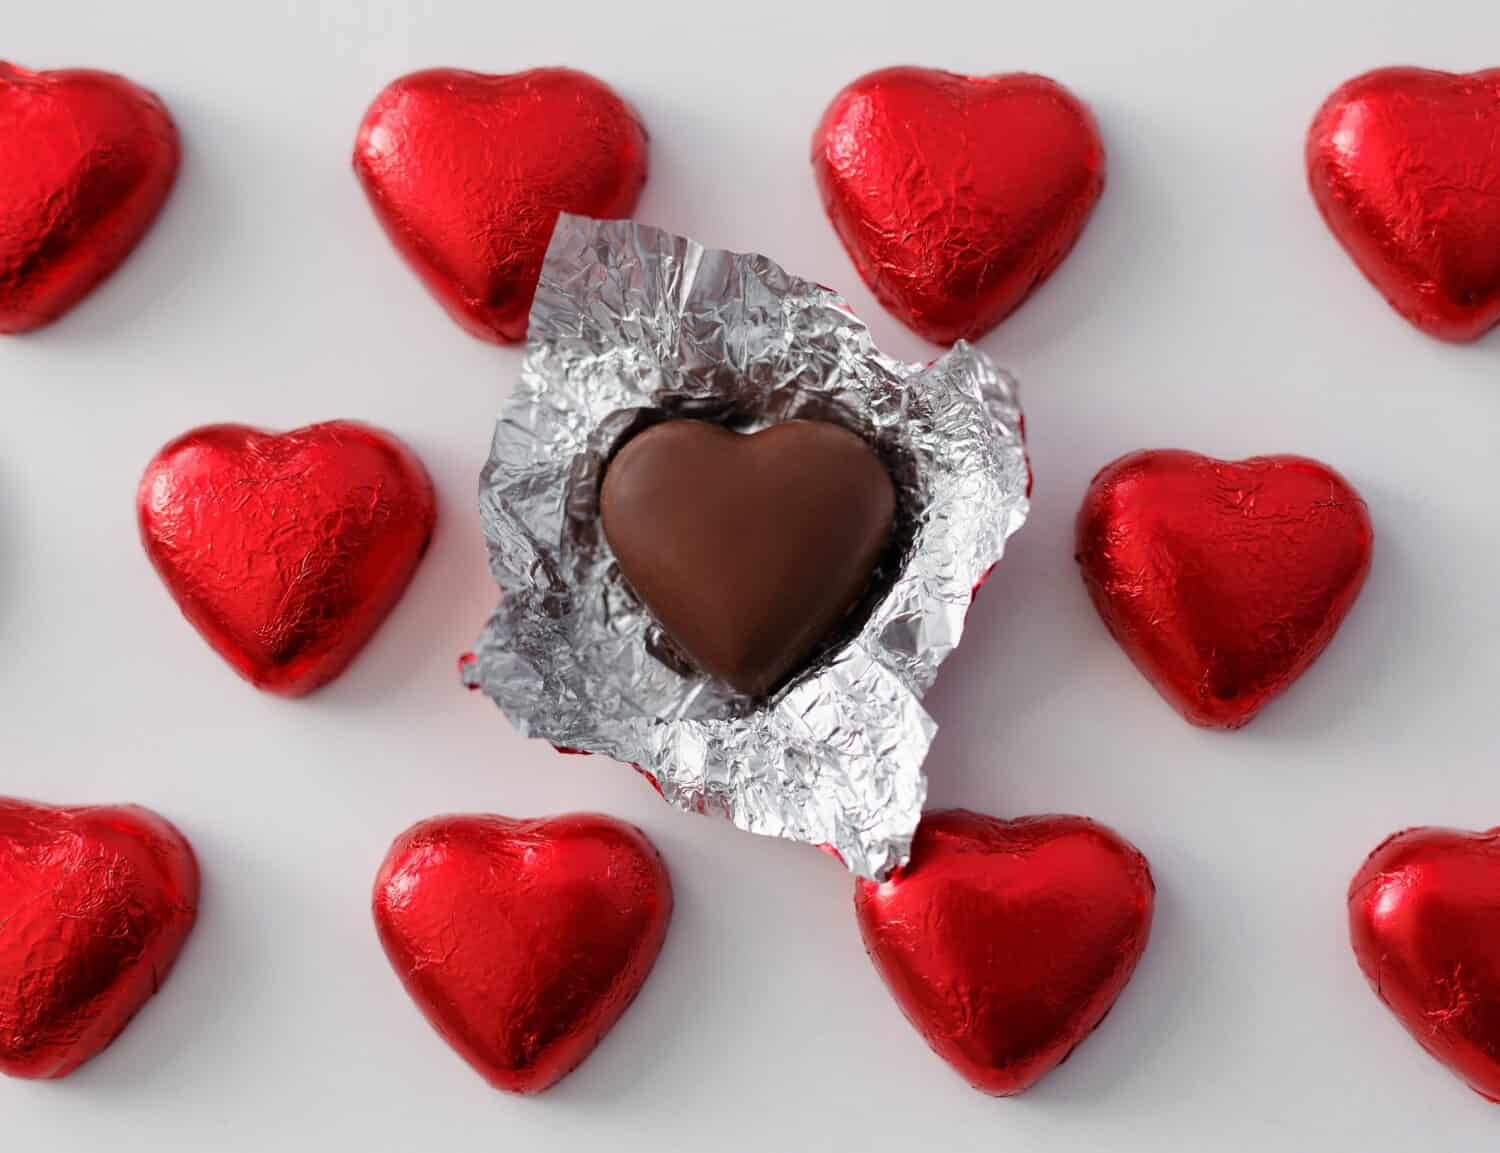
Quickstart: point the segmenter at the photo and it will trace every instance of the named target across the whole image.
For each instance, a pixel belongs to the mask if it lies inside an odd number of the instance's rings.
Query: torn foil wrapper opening
[[[501,599],[462,675],[492,698],[524,735],[634,764],[681,809],[725,814],[742,829],[830,848],[859,876],[880,877],[906,860],[927,791],[922,765],[937,727],[919,702],[960,637],[972,595],[1027,517],[1029,476],[1014,382],[979,351],[961,343],[925,368],[884,357],[839,295],[789,274],[764,256],[717,251],[648,226],[563,215],[553,236],[535,296],[521,377],[501,412],[479,488],[482,522]],[[612,451],[644,422],[664,416],[724,419],[745,432],[792,418],[835,420],[866,438],[890,469],[898,490],[899,556],[861,619],[770,697],[752,701],[686,665],[620,575],[598,522],[598,486]]]

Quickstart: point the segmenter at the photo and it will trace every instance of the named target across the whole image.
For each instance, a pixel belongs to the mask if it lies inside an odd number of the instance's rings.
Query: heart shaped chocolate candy
[[[658,423],[628,441],[608,465],[600,492],[603,531],[627,580],[669,635],[704,670],[746,694],[763,695],[803,663],[861,599],[890,538],[896,505],[894,484],[878,457],[859,436],[833,423],[792,420],[747,436],[695,419]]]

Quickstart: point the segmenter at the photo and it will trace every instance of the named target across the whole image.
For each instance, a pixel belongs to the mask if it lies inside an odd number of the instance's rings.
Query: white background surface
[[[165,97],[186,145],[181,179],[156,229],[112,281],[49,331],[0,343],[0,791],[61,803],[132,801],[158,808],[189,834],[206,872],[201,921],[168,985],[112,1048],[62,1084],[0,1083],[0,1144],[7,1150],[835,1150],[1468,1150],[1494,1146],[1500,1115],[1423,1055],[1365,988],[1346,943],[1343,890],[1366,851],[1401,825],[1500,823],[1493,703],[1500,626],[1492,462],[1500,407],[1500,332],[1473,347],[1446,347],[1412,330],[1366,285],[1324,229],[1303,186],[1302,133],[1323,96],[1348,75],[1391,62],[1469,69],[1500,64],[1500,7],[1490,3],[1106,3],[774,5],[537,3],[160,5],[15,2],[5,6],[0,53],[31,67],[93,66],[123,72]],[[846,292],[887,350],[916,359],[932,352],[872,302],[823,218],[807,164],[809,135],[827,99],[863,70],[908,61],[972,72],[1042,70],[1070,86],[1096,110],[1109,154],[1108,188],[1078,248],[1048,285],[982,344],[1021,377],[1036,476],[1034,515],[982,596],[929,704],[943,726],[928,763],[932,802],[1002,813],[1081,812],[1114,825],[1149,855],[1160,890],[1154,938],[1134,981],[1097,1035],[1027,1097],[995,1102],[968,1089],[903,1022],[861,952],[843,873],[821,854],[671,811],[627,768],[522,742],[487,701],[458,688],[454,660],[475,638],[492,602],[473,493],[494,415],[520,357],[468,338],[431,302],[379,233],[348,166],[356,126],[370,97],[398,73],[439,64],[501,72],[560,62],[599,73],[636,104],[652,132],[651,173],[638,216],[716,245],[755,250]],[[536,814],[596,807],[642,824],[669,858],[679,903],[667,946],[638,1003],[578,1073],[539,1100],[489,1090],[422,1021],[384,962],[368,916],[368,885],[391,838],[414,820],[446,810]],[[1134,672],[1093,614],[1071,559],[1071,520],[1091,473],[1122,451],[1176,445],[1223,456],[1305,452],[1344,470],[1370,501],[1378,550],[1366,591],[1324,659],[1245,732],[1218,735],[1188,728]],[[236,679],[180,617],[139,550],[131,501],[140,469],[162,442],[196,424],[227,419],[284,428],[338,416],[375,421],[411,442],[438,482],[443,522],[408,595],[356,664],[333,686],[299,703],[260,695]]]

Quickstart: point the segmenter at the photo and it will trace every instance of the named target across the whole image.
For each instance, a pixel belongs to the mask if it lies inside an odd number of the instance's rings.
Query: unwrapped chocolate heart
[[[180,159],[176,128],[159,98],[116,75],[86,70],[34,72],[0,61],[0,333],[24,332],[45,325],[72,307],[122,262],[154,221],[172,186]]]
[[[496,1088],[519,1093],[539,1092],[563,1078],[585,1059],[633,1001],[650,972],[665,937],[672,908],[671,882],[661,856],[638,829],[604,815],[574,814],[542,820],[517,820],[487,815],[439,817],[420,823],[396,838],[373,887],[373,910],[380,941],[408,993],[443,1038]]]
[[[920,702],[961,637],[974,594],[1026,517],[1029,472],[1014,382],[975,348],[958,347],[923,367],[886,358],[842,299],[761,255],[716,251],[650,227],[563,215],[549,247],[530,318],[531,345],[498,420],[480,484],[480,512],[500,600],[478,643],[460,664],[465,683],[488,694],[526,737],[615,758],[648,776],[667,801],[689,811],[725,814],[743,828],[829,848],[859,875],[882,876],[905,856],[926,795],[921,766],[936,727]],[[691,430],[709,482],[666,459],[644,471],[666,481],[669,512],[643,501],[634,530],[647,555],[628,580],[610,494],[646,435],[678,436],[649,425],[690,418],[723,421],[726,432]],[[695,562],[660,588],[689,597],[690,623],[723,609],[708,635],[766,696],[750,697],[707,671],[667,631],[669,600],[641,595],[667,555],[652,515],[678,525],[667,542]],[[737,618],[751,602],[713,601],[730,588],[747,591],[777,634],[764,649]],[[886,485],[894,485],[897,511],[886,555],[871,574],[859,560],[881,536]],[[756,445],[817,434],[837,442],[794,460]],[[753,502],[747,519],[693,516],[708,492],[729,512]],[[788,568],[774,574],[736,532],[770,537],[764,557]],[[797,658],[810,619],[829,630],[813,651]],[[853,474],[818,458],[822,452],[859,461]],[[798,550],[830,560],[827,573],[812,572]],[[845,429],[799,430],[794,420],[833,423]],[[779,475],[783,465],[809,481],[803,488]],[[766,572],[727,571],[731,560]],[[703,546],[721,540],[723,556]]]
[[[1154,907],[1154,886],[1145,857],[1110,829],[1078,816],[1041,816],[1005,821],[961,810],[926,813],[917,831],[909,863],[884,882],[856,881],[855,908],[867,951],[899,1006],[935,1052],[977,1088],[996,1096],[1020,1093],[1058,1065],[1099,1025],[1126,985],[1147,945]]]
[[[187,619],[237,672],[259,688],[289,696],[305,694],[339,675],[398,601],[427,546],[436,513],[433,487],[422,464],[398,439],[378,429],[336,420],[276,435],[239,425],[204,426],[172,441],[151,461],[140,483],[137,502],[140,533],[148,556]]]
[[[622,572],[665,629],[702,668],[748,694],[763,695],[806,659],[859,601],[889,541],[895,509],[895,489],[879,458],[857,435],[835,424],[804,420],[786,421],[748,437],[703,421],[675,420],[656,425],[630,439],[608,466],[600,492],[602,526]]]
[[[1243,725],[1306,670],[1327,645],[1357,597],[1369,568],[1374,536],[1365,503],[1341,475],[1314,460],[1278,455],[1230,463],[1182,451],[1144,451],[1127,455],[1107,466],[1092,481],[1077,518],[1077,557],[1088,592],[1111,634],[1166,700],[1194,724],[1225,729]]]
[[[110,1044],[167,978],[196,918],[200,877],[191,847],[176,829],[156,814],[135,806],[57,808],[0,797],[0,1073],[27,1078],[62,1078]]]

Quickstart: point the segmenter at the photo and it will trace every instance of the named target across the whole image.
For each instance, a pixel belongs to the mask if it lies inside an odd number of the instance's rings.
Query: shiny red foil
[[[1105,153],[1089,109],[1063,87],[1046,77],[1024,74],[972,77],[902,66],[866,74],[839,93],[827,109],[812,142],[813,168],[827,213],[864,281],[887,308],[920,334],[937,343],[976,338],[1003,319],[1052,273],[1075,243],[1104,187]]]
[[[278,435],[231,424],[201,427],[171,442],[150,462],[140,483],[137,502],[141,536],[147,554],[185,616],[236,671],[259,688],[289,696],[303,695],[340,674],[399,599],[428,543],[436,515],[434,489],[422,464],[398,439],[378,429],[337,420]]]
[[[1348,906],[1351,941],[1358,963],[1375,993],[1420,1045],[1486,1098],[1500,1102],[1500,830],[1477,833],[1441,828],[1414,828],[1391,836],[1371,854],[1350,884]]]
[[[1500,69],[1465,75],[1403,67],[1380,69],[1355,78],[1337,89],[1319,111],[1306,140],[1306,160],[1311,191],[1329,227],[1363,272],[1402,315],[1428,334],[1452,341],[1473,340],[1500,321]]]
[[[1115,639],[1166,700],[1194,724],[1222,729],[1242,726],[1305,671],[1330,641],[1361,589],[1371,561],[1373,532],[1364,501],[1339,474],[1318,462],[1294,456],[1270,456],[1229,463],[1183,451],[1141,451],[1108,464],[1092,481],[1077,517],[1077,559],[1092,600]]]
[[[166,979],[196,919],[199,872],[190,845],[175,828],[156,814],[135,806],[56,808],[0,797],[0,1072],[20,1078],[61,1079],[110,1044]]]
[[[601,81],[578,71],[548,68],[508,75],[490,75],[447,69],[418,72],[395,80],[375,98],[360,127],[354,153],[354,168],[388,237],[451,316],[471,334],[497,343],[524,340],[530,305],[548,244],[559,212],[609,219],[630,216],[647,175],[647,136],[633,109]]]
[[[179,144],[175,127],[160,99],[117,75],[85,70],[35,72],[0,61],[0,333],[20,333],[41,327],[67,311],[119,265],[149,228],[171,189],[179,163]]]
[[[573,814],[538,821],[486,815],[439,817],[419,823],[396,839],[375,880],[373,910],[377,931],[389,959],[410,996],[444,1039],[495,1088],[518,1093],[538,1093],[564,1077],[585,1059],[633,1001],[648,976],[664,940],[674,901],[667,868],[652,844],[637,828],[600,814]]]
[[[925,814],[917,831],[909,863],[884,882],[856,881],[855,910],[868,954],[903,1012],[934,1050],[976,1088],[993,1095],[1013,1095],[1028,1088],[1063,1061],[1099,1025],[1128,982],[1148,942],[1154,906],[1154,886],[1145,857],[1112,830],[1079,816],[1037,816],[1005,821],[960,809]]]

